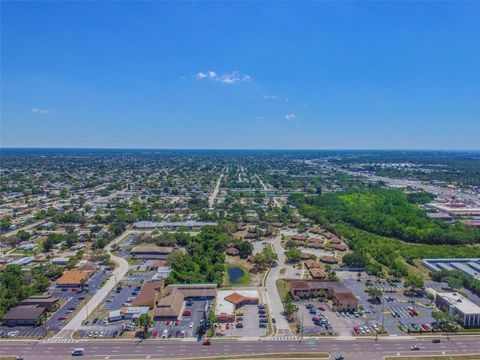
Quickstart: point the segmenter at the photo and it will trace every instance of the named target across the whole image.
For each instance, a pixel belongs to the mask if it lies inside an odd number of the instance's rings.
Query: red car
[[[188,310],[184,310],[182,314],[182,316],[191,316],[191,312]]]
[[[154,331],[152,334],[152,337],[155,338],[158,336],[158,331]]]
[[[312,317],[312,321],[315,321],[313,322],[318,321],[319,321],[319,318],[317,317]]]
[[[414,317],[416,315],[412,312],[414,311],[408,311],[408,314],[412,317]]]
[[[77,288],[72,288],[71,290],[72,292],[76,292],[80,290]]]
[[[67,318],[67,316],[61,316],[57,319],[60,320],[66,320]]]
[[[421,324],[422,328],[427,331],[431,330],[430,329],[428,325],[426,324]]]
[[[229,329],[230,328],[230,324],[228,322],[226,325],[226,329]]]
[[[209,339],[207,339],[203,341],[203,345],[207,345],[205,346],[211,345],[211,340]]]
[[[325,307],[321,306],[319,306],[318,309],[322,311],[326,311]]]
[[[166,321],[165,325],[168,326],[172,323],[171,322],[170,320],[166,320]]]
[[[178,326],[180,322],[179,320],[175,320],[175,326]]]
[[[356,334],[360,334],[360,331],[358,327],[354,327],[354,330]]]

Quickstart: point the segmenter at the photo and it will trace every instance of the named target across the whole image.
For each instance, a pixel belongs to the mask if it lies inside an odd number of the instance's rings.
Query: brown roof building
[[[333,300],[332,308],[334,311],[351,310],[357,309],[358,305],[358,299],[342,284],[334,281],[320,280],[314,280],[289,280],[290,292],[291,296],[295,299],[325,296]]]
[[[93,275],[93,271],[70,270],[66,270],[63,274],[57,281],[57,287],[78,287],[85,283]]]
[[[47,311],[46,307],[41,307],[33,305],[25,305],[23,306],[17,306],[11,309],[3,316],[2,321],[4,325],[11,326],[21,325],[32,326],[37,324],[39,320],[42,316],[46,315]]]
[[[181,311],[185,298],[201,298],[210,299],[216,297],[217,285],[215,284],[175,284],[165,287],[162,296],[156,304],[154,318],[158,320],[163,319],[176,319],[181,315]]]
[[[319,263],[317,261],[309,259],[309,260],[304,261],[305,266],[309,269],[314,268],[319,268],[321,267]]]
[[[235,309],[237,309],[244,306],[244,305],[251,304],[258,304],[259,302],[259,298],[257,297],[250,297],[244,296],[236,292],[233,293],[225,297],[225,301],[226,300],[234,305]]]
[[[132,306],[138,307],[139,306],[149,306],[150,308],[154,308],[159,295],[163,290],[164,286],[164,280],[160,280],[148,283],[144,283],[141,288],[140,292],[135,298],[132,302]]]
[[[331,244],[332,249],[338,250],[339,251],[346,251],[348,249],[347,245],[343,243],[338,243],[340,244]]]
[[[320,268],[310,268],[309,271],[313,279],[326,279],[327,277],[327,273],[323,270]]]
[[[49,311],[58,303],[59,299],[55,297],[43,296],[32,296],[28,298],[23,300],[19,303],[19,306],[35,306],[47,309]]]
[[[232,246],[231,246],[229,247],[225,250],[225,253],[230,256],[238,256],[240,254],[239,250]]]
[[[320,256],[318,260],[324,263],[331,264],[336,264],[340,261],[339,260],[337,257],[333,256],[324,255],[326,256]]]

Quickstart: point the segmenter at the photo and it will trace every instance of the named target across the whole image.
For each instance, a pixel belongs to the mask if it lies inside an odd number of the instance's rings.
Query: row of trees
[[[393,190],[374,187],[372,188],[356,188],[351,190],[324,194],[320,197],[316,196],[308,197],[301,195],[292,196],[291,200],[298,205],[313,205],[317,215],[322,217],[330,223],[337,223],[342,221],[356,227],[378,235],[396,238],[409,242],[431,244],[468,244],[480,242],[480,229],[473,229],[458,222],[452,225],[427,217],[425,212],[415,204],[425,198],[423,193],[417,196],[409,195],[400,190]],[[310,212],[308,208],[303,210],[308,216]]]
[[[464,287],[479,295],[480,295],[480,281],[472,276],[464,273],[458,270],[440,270],[442,271],[433,272],[431,275],[433,280],[447,283],[449,286],[457,288]]]

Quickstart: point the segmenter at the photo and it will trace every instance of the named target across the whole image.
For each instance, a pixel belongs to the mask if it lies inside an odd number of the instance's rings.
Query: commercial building
[[[480,327],[480,306],[474,303],[460,294],[455,292],[437,292],[432,289],[428,289],[429,292],[434,294],[437,307],[448,310],[453,315],[459,315],[461,325],[466,328],[471,328]]]
[[[137,307],[144,307],[146,306],[150,308],[154,308],[160,295],[163,291],[164,287],[164,280],[160,280],[148,283],[144,283],[141,288],[140,292],[135,298],[132,303],[132,306]]]
[[[212,299],[216,297],[217,291],[217,284],[173,284],[165,287],[162,296],[157,303],[154,314],[155,320],[172,319],[177,319],[181,314],[184,302],[186,298],[195,299]]]
[[[141,259],[155,259],[166,260],[171,252],[173,251],[173,247],[160,247],[153,245],[144,245],[142,246],[136,246],[131,250],[130,255],[132,258]]]
[[[45,307],[41,307],[34,305],[24,305],[12,308],[3,316],[2,321],[4,325],[9,326],[23,325],[26,326],[33,326],[38,324],[41,317],[47,315],[47,310]]]
[[[57,281],[57,287],[79,287],[86,283],[91,276],[93,275],[93,271],[70,270],[66,270],[63,274]]]
[[[58,304],[59,300],[59,299],[55,297],[45,296],[32,296],[28,298],[23,300],[19,303],[19,306],[35,306],[39,307],[44,308],[48,311],[50,311]]]
[[[454,259],[425,259],[421,262],[425,267],[431,271],[452,270],[457,270],[462,272],[475,278],[480,280],[480,258],[456,258]]]
[[[241,308],[246,305],[255,305],[259,303],[259,296],[257,290],[238,290],[234,291],[230,290],[219,290],[217,293],[216,299],[215,316],[219,322],[233,322],[235,318],[235,312]]]
[[[358,299],[354,296],[352,292],[343,285],[337,282],[332,281],[312,280],[288,280],[290,288],[290,293],[293,299],[297,299],[315,297],[322,297],[324,296],[332,300],[332,309],[335,311],[356,310],[358,307]]]
[[[218,224],[217,222],[206,222],[194,221],[172,222],[164,222],[142,221],[138,221],[133,224],[133,227],[139,229],[153,229],[160,228],[172,230],[175,230],[181,227],[189,228],[193,230],[200,229],[206,226],[214,226]]]

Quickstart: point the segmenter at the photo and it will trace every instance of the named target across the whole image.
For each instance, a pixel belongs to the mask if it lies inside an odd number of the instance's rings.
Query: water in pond
[[[232,268],[228,268],[227,273],[228,271],[229,278],[231,283],[233,284],[237,282],[244,274],[244,272],[241,268],[237,267],[230,267]]]

